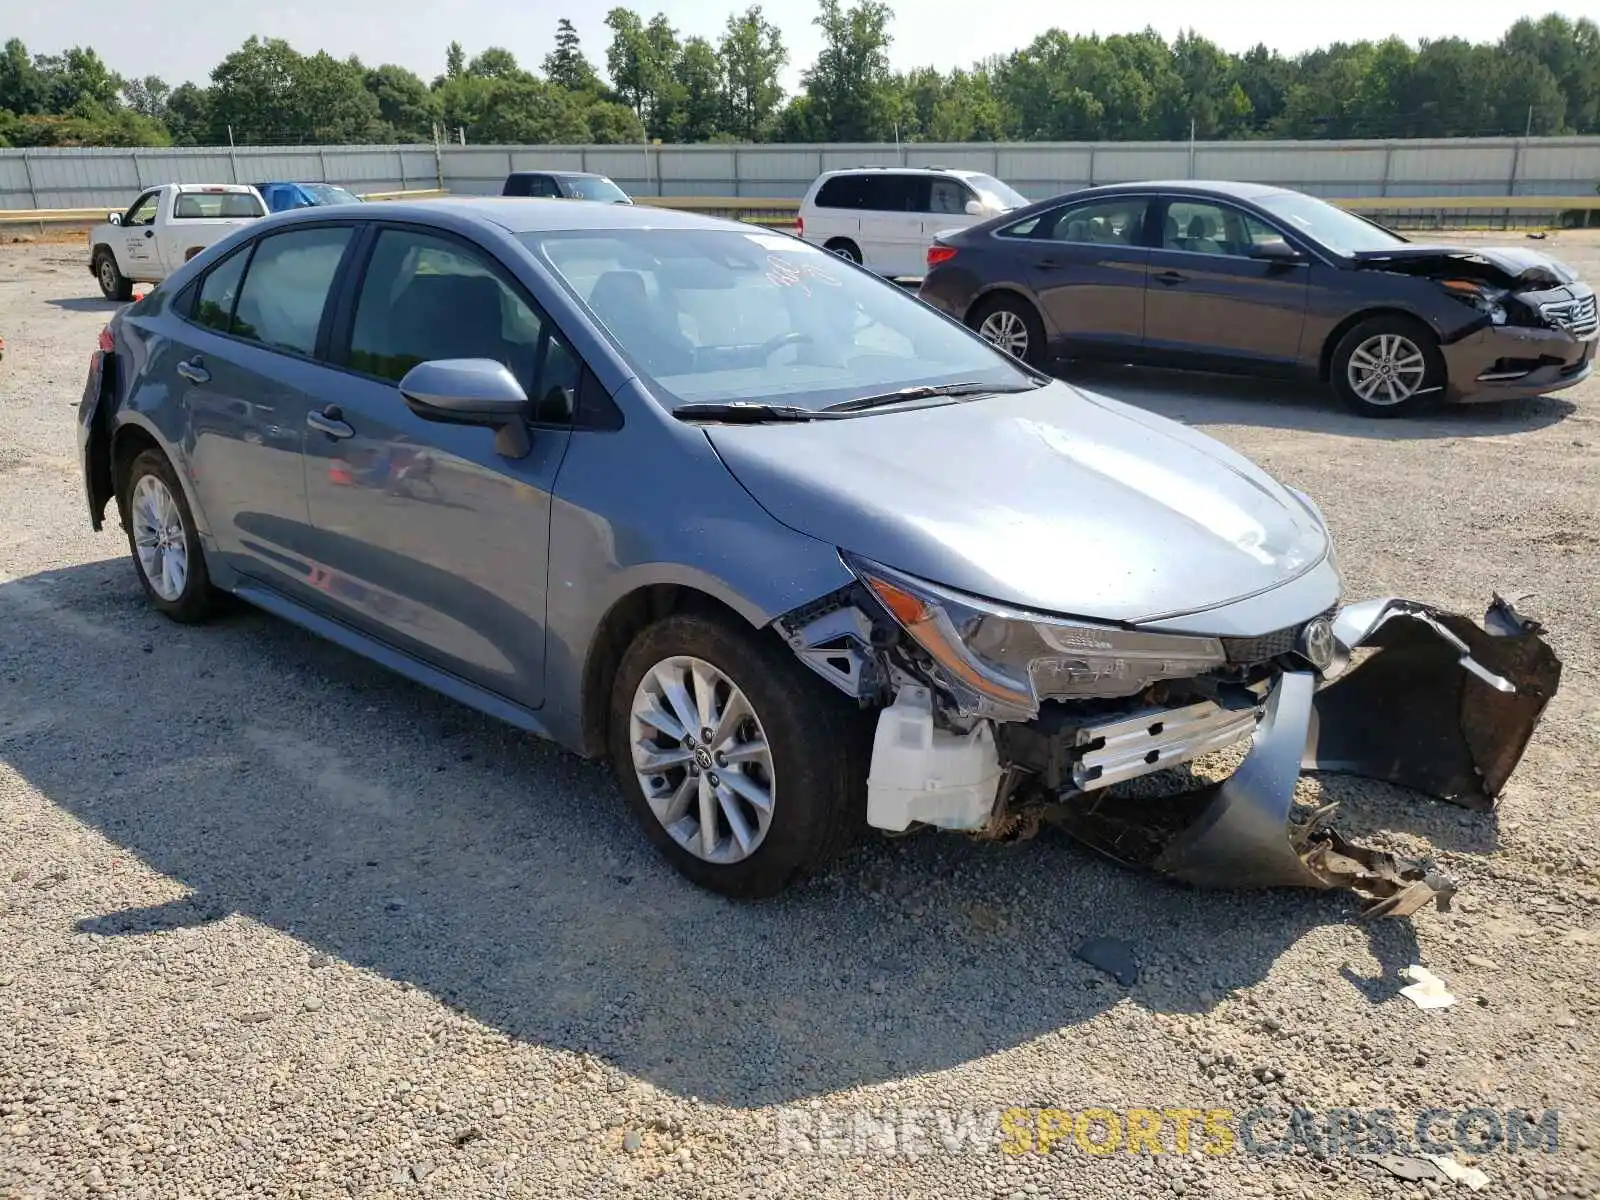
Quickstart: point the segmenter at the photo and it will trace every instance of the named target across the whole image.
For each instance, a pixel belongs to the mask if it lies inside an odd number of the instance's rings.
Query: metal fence
[[[368,192],[435,187],[462,194],[497,193],[508,171],[522,169],[587,170],[607,175],[637,196],[797,199],[822,170],[865,165],[949,166],[991,172],[1034,200],[1092,184],[1152,179],[1234,179],[1278,184],[1333,198],[1475,196],[1592,196],[1600,182],[1600,137],[1369,141],[1271,141],[1170,143],[1069,143],[675,146],[375,146],[0,150],[0,209],[121,208],[142,188],[166,182],[261,182],[273,180],[327,180]]]

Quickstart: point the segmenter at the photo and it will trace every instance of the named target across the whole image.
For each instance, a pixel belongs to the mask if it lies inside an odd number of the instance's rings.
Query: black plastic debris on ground
[[[1131,946],[1115,938],[1097,936],[1084,941],[1074,952],[1074,956],[1090,965],[1111,975],[1123,986],[1129,987],[1138,981],[1140,966]]]

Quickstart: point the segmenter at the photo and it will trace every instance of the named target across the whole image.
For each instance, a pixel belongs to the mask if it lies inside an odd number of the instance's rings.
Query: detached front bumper
[[[1597,339],[1594,333],[1585,338],[1557,329],[1502,325],[1486,327],[1441,348],[1447,367],[1446,399],[1457,401],[1483,401],[1547,393],[1571,387],[1586,380],[1594,371]]]
[[[1160,799],[1087,796],[1051,804],[1045,816],[1075,837],[1111,856],[1203,887],[1298,887],[1352,889],[1366,898],[1368,916],[1404,916],[1433,901],[1444,908],[1455,887],[1448,879],[1417,862],[1351,844],[1322,824],[1331,809],[1320,810],[1301,823],[1293,820],[1295,786],[1303,768],[1368,776],[1403,785],[1470,808],[1492,808],[1559,683],[1561,663],[1542,639],[1540,627],[1496,596],[1481,627],[1468,618],[1400,599],[1373,600],[1345,607],[1333,623],[1337,650],[1324,682],[1312,671],[1286,671],[1273,686],[1244,761],[1227,781]],[[1372,651],[1352,667],[1357,650]]]

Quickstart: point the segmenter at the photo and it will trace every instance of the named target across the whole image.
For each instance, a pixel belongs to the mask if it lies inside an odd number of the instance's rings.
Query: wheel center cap
[[[703,769],[709,769],[713,764],[712,756],[709,750],[703,746],[698,746],[694,752],[694,757],[698,766]]]

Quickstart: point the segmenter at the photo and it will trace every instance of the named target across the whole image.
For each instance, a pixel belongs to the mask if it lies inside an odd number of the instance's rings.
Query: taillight
[[[98,340],[98,350],[109,353],[114,351],[115,343],[108,323],[101,331]]]
[[[804,220],[802,215],[796,218],[796,236],[804,239]]]
[[[927,268],[931,269],[952,259],[957,253],[957,248],[936,243],[928,248],[926,259]]]

